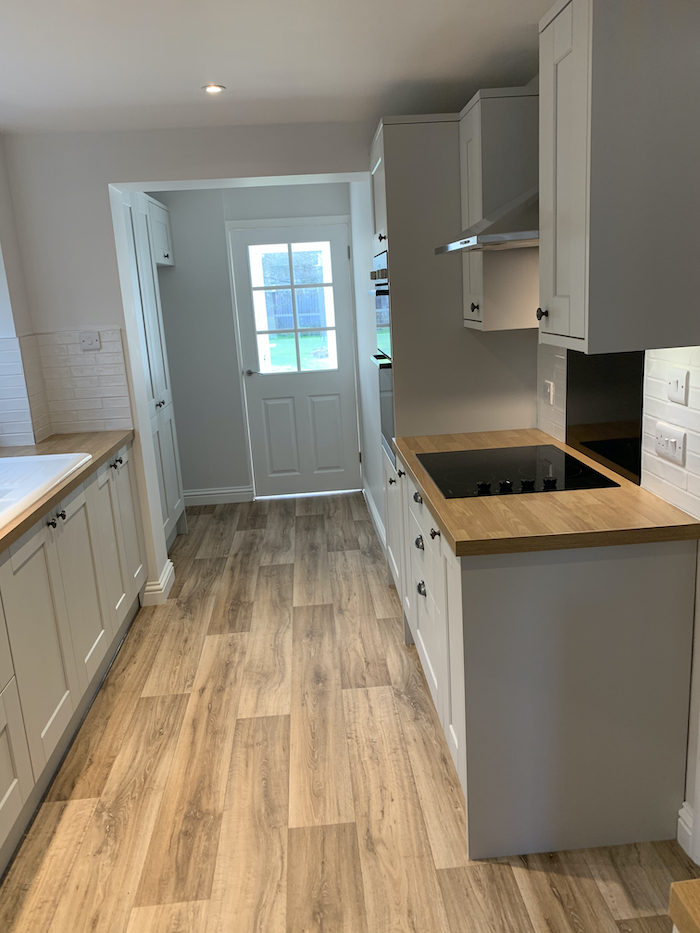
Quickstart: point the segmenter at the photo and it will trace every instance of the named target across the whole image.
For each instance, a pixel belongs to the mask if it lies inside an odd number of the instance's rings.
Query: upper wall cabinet
[[[480,90],[460,113],[459,133],[460,149],[461,216],[464,231],[494,214],[528,191],[536,189],[538,182],[538,99],[536,90],[527,87]],[[466,327],[485,331],[531,328],[537,325],[532,313],[538,298],[539,280],[538,251],[535,246],[521,249],[462,252],[464,292],[464,323]]]
[[[370,173],[372,196],[373,230],[373,255],[377,255],[386,249],[387,229],[386,180],[383,145],[383,134],[379,130],[374,139],[370,153]]]
[[[693,118],[700,90],[697,50],[700,39],[700,7],[696,4],[662,4],[655,0],[639,0],[635,3],[611,3],[607,0],[560,0],[540,25],[540,341],[590,353],[615,352],[700,344],[700,316],[697,310],[700,228],[697,223],[700,122]]]
[[[155,262],[159,265],[174,265],[174,259],[170,221],[170,215],[168,209],[151,198],[147,198],[148,206],[148,216],[152,239],[152,246]]]

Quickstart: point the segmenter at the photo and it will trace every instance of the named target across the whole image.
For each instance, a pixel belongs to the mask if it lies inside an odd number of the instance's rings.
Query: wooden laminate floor
[[[668,933],[672,926],[666,914],[670,883],[700,874],[674,841],[467,863],[464,800],[414,648],[403,645],[399,601],[387,582],[381,551],[361,496],[347,495],[188,509],[190,534],[177,539],[172,554],[178,577],[168,605],[141,610],[0,890],[0,932],[11,933],[434,933]]]

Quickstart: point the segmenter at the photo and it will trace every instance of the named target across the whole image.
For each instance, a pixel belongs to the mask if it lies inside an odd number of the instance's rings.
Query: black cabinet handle
[[[479,305],[472,302],[470,306],[470,309],[473,314],[477,309],[478,311],[480,307]]]
[[[118,468],[116,462],[112,462],[111,464],[110,462],[110,468],[117,470]]]
[[[420,596],[426,597],[427,595],[426,587],[424,581],[420,581],[417,585],[417,591]]]
[[[396,484],[397,480],[391,477],[389,479],[389,484]]]
[[[431,528],[430,535],[434,541],[435,537],[441,536],[441,532],[440,531],[433,528]]]
[[[424,550],[424,543],[422,535],[419,535],[415,540],[415,548],[420,549]]]
[[[55,529],[57,527],[57,523],[55,519],[50,519],[52,520],[47,521],[47,526],[51,527]]]
[[[378,238],[381,243],[383,240],[387,240],[387,236],[380,234],[379,233]]]
[[[421,504],[423,503],[423,499],[417,491],[413,493],[413,499],[416,503]]]
[[[169,258],[169,253],[164,253],[164,258],[167,259]]]
[[[121,457],[117,457],[115,460],[116,465],[117,464],[121,464],[123,463],[123,459]]]
[[[550,315],[549,314],[548,310],[543,310],[542,308],[538,308],[536,312],[536,314],[538,321],[541,321],[543,317],[547,317]]]
[[[406,475],[404,471],[400,469],[396,472],[398,472],[398,476],[401,477]]]
[[[60,511],[62,512],[57,513],[57,518],[61,518],[64,522],[66,520],[67,516],[65,510]]]

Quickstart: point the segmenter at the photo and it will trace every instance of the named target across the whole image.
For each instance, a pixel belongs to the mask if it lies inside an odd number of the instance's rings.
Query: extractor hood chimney
[[[460,238],[436,249],[436,255],[457,251],[501,250],[539,246],[539,189],[535,186],[461,233]]]

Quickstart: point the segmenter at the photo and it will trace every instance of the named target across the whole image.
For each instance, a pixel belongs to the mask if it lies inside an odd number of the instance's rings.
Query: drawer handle
[[[123,464],[123,458],[119,457],[118,456],[115,460],[115,463],[120,465]]]
[[[423,503],[423,500],[420,494],[416,491],[413,495],[413,499],[416,503],[421,504]]]
[[[389,480],[389,484],[394,484],[398,481],[392,477],[390,477]]]
[[[550,315],[549,314],[548,310],[544,310],[540,308],[538,308],[536,312],[536,316],[539,322],[540,321],[541,321],[543,317],[547,317]]]
[[[424,550],[424,543],[422,535],[419,535],[415,540],[415,547],[418,549]]]
[[[477,309],[478,311],[480,307],[479,305],[472,302],[470,306],[470,309],[473,314]]]
[[[63,519],[61,520],[65,521],[67,517],[67,513],[63,509],[61,512],[57,513],[57,517]]]
[[[51,527],[55,529],[57,527],[57,523],[55,519],[50,519],[52,520],[47,521],[47,526]]]
[[[435,536],[436,537],[442,536],[440,531],[433,528],[431,528],[430,535],[431,539],[435,540]]]
[[[396,472],[398,472],[398,476],[401,477],[406,475],[405,471],[404,471],[400,469]]]
[[[420,581],[417,585],[417,590],[418,594],[424,597],[428,596],[427,595],[426,588],[424,581]]]

